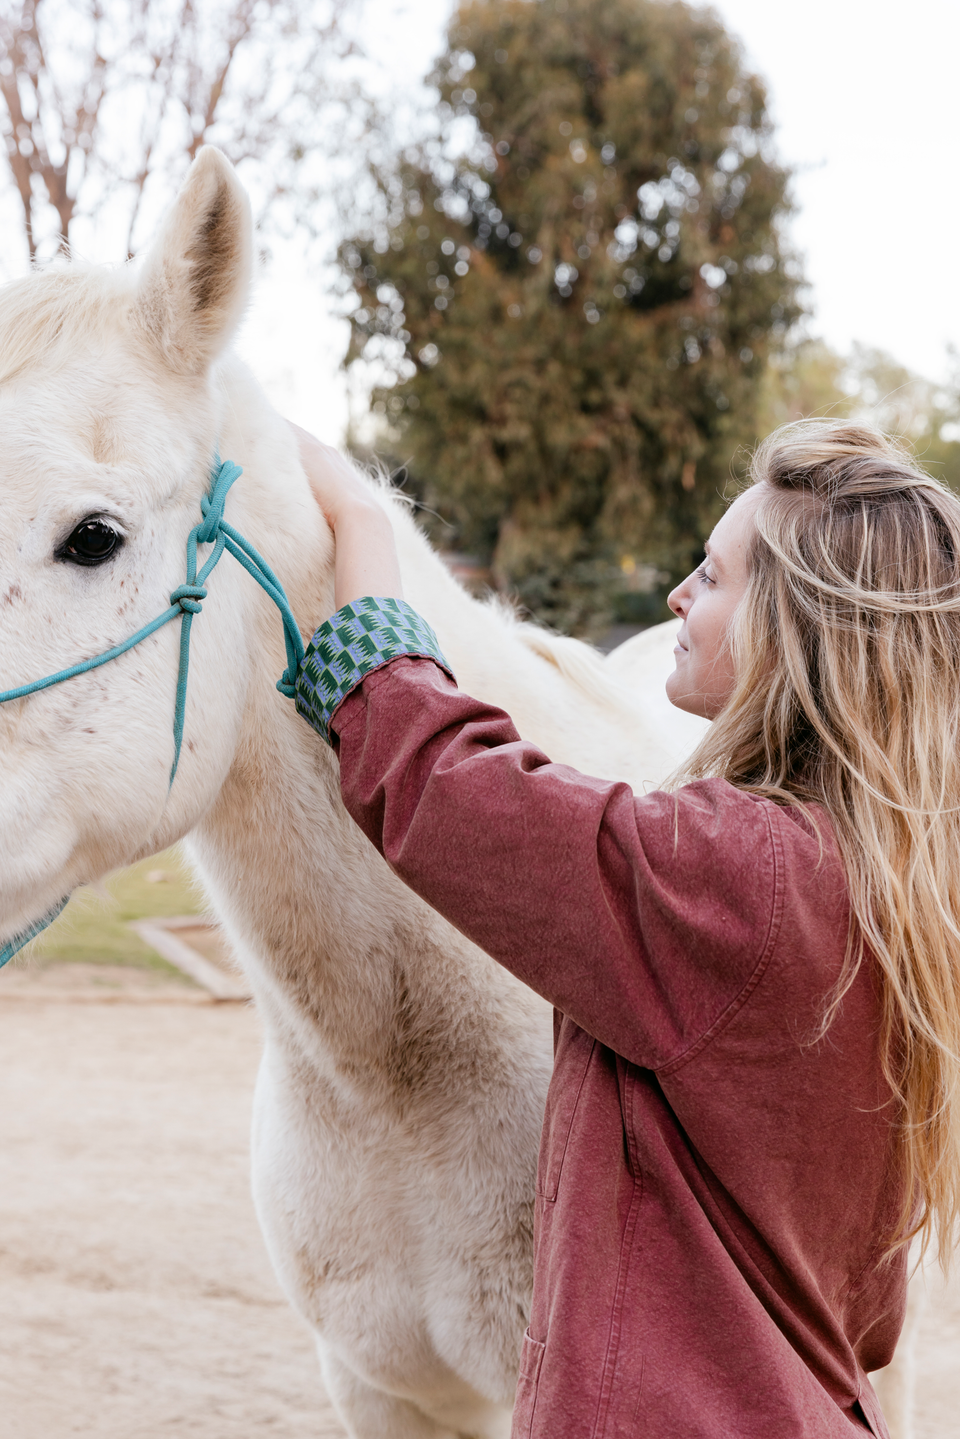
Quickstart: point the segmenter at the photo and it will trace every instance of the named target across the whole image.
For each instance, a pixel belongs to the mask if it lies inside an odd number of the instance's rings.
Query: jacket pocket
[[[521,1351],[518,1381],[512,1422],[511,1439],[529,1439],[532,1429],[540,1372],[545,1348],[545,1344],[532,1339],[528,1329],[524,1336]]]
[[[556,1201],[563,1161],[570,1135],[577,1106],[596,1040],[568,1021],[564,1021],[555,1056],[554,1072],[548,1093],[538,1162],[537,1195],[549,1201]]]

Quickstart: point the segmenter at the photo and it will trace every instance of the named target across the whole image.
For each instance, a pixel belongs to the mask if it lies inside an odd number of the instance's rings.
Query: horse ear
[[[136,316],[173,370],[186,374],[201,374],[228,343],[240,319],[250,289],[252,225],[248,199],[231,164],[221,152],[208,145],[199,150],[160,235],[148,255],[136,297]]]

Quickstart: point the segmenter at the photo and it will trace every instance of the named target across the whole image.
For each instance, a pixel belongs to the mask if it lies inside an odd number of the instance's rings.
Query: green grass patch
[[[201,895],[179,851],[175,847],[110,876],[101,887],[78,889],[59,918],[35,940],[29,951],[34,960],[131,965],[176,974],[180,972],[151,950],[129,926],[131,920],[199,914],[204,911]]]

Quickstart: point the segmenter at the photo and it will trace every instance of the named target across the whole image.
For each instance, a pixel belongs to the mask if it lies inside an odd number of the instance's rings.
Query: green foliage
[[[689,570],[720,508],[733,453],[754,438],[758,389],[769,355],[798,314],[795,270],[782,250],[776,226],[786,209],[784,172],[769,157],[770,130],[762,84],[745,70],[738,48],[712,12],[647,0],[473,0],[457,11],[433,79],[441,96],[438,137],[376,174],[383,219],[342,245],[341,262],[356,301],[348,360],[376,360],[389,374],[373,405],[389,424],[395,456],[412,456],[410,488],[454,527],[446,538],[492,565],[494,576],[541,618],[562,629],[589,632],[607,623],[630,575],[673,580]]]
[[[757,436],[763,437],[783,424],[810,417],[846,418],[852,410],[854,399],[843,386],[849,363],[822,341],[806,339],[789,346],[771,358],[762,381],[757,416]]]
[[[854,412],[870,415],[880,425],[910,442],[920,462],[930,473],[943,480],[956,490],[960,490],[960,445],[956,438],[960,416],[960,375],[942,384],[937,384],[915,374],[881,350],[854,345],[845,380],[854,397]]]
[[[919,461],[930,473],[960,492],[960,374],[938,385],[912,372],[882,350],[855,344],[849,356],[841,356],[820,340],[803,339],[788,346],[771,362],[763,379],[757,433],[764,436],[779,425],[807,417],[864,418],[909,443]]]
[[[931,433],[914,442],[914,447],[921,463],[931,474],[945,482],[953,490],[960,493],[960,441],[953,437],[958,429],[957,422],[952,421],[952,434],[950,439],[939,432]]]

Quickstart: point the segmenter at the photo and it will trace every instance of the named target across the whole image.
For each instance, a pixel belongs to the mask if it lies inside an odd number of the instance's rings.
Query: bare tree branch
[[[0,34],[5,68],[0,73],[0,92],[6,105],[9,122],[4,135],[7,156],[13,178],[19,193],[24,213],[24,226],[31,261],[35,258],[36,249],[32,225],[32,169],[30,155],[29,127],[22,109],[18,83],[22,60],[17,36],[8,33],[8,27],[4,24]]]
[[[0,121],[9,174],[19,196],[27,251],[31,261],[69,245],[78,221],[93,222],[107,211],[120,221],[124,253],[132,255],[141,223],[166,201],[203,143],[217,143],[247,174],[263,212],[281,198],[287,225],[303,220],[329,184],[335,158],[363,136],[365,102],[350,64],[359,54],[346,21],[361,0],[155,0],[0,0]]]

